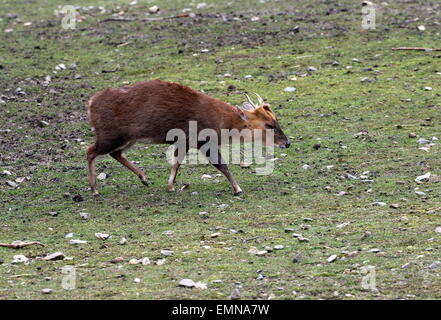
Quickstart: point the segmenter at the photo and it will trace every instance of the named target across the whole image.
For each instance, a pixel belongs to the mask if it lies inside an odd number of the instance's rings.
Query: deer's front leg
[[[207,151],[206,155],[211,164],[224,174],[224,176],[228,179],[233,189],[235,197],[236,196],[244,192],[242,190],[230,172],[227,165],[222,157],[222,156],[219,150],[215,151],[217,152],[213,152]]]

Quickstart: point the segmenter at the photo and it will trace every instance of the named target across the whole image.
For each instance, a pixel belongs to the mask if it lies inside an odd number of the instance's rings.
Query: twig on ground
[[[416,47],[399,47],[397,48],[392,48],[392,50],[405,50],[422,51],[441,51],[441,48],[433,48]]]
[[[39,245],[44,247],[45,246],[44,244],[37,241],[28,242],[24,242],[19,240],[17,241],[15,241],[9,244],[7,243],[0,243],[0,247],[7,247],[11,248],[18,249],[29,246],[34,245]]]
[[[124,22],[143,21],[158,21],[174,19],[186,17],[190,16],[187,14],[178,14],[180,15],[172,16],[161,17],[149,18],[124,18],[112,17],[99,21],[102,22]]]

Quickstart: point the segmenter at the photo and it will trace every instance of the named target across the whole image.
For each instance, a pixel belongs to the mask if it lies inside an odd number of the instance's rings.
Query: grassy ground
[[[247,299],[422,299],[441,298],[440,260],[441,234],[434,231],[441,223],[439,168],[440,150],[438,141],[426,152],[416,140],[440,138],[441,52],[391,51],[394,46],[435,47],[439,42],[440,4],[436,1],[391,1],[380,6],[376,30],[361,33],[361,8],[358,1],[285,1],[206,1],[208,7],[196,9],[197,2],[162,0],[160,15],[145,15],[153,1],[83,1],[5,1],[1,3],[0,40],[0,139],[0,173],[7,169],[12,175],[0,175],[0,242],[41,241],[46,247],[32,246],[18,250],[0,247],[0,299],[174,299],[226,299],[235,287]],[[190,188],[173,194],[165,192],[169,167],[165,160],[165,146],[135,146],[127,155],[145,170],[152,185],[144,187],[134,175],[107,156],[98,160],[98,171],[110,175],[98,184],[102,196],[94,200],[88,188],[84,148],[94,140],[85,113],[85,102],[97,90],[155,78],[182,83],[234,104],[243,103],[243,93],[257,91],[272,105],[293,145],[289,150],[276,150],[276,168],[270,176],[256,176],[251,168],[230,167],[246,194],[234,198],[225,178],[202,180],[201,175],[218,173],[208,165],[183,166],[178,177],[178,187],[189,182]],[[74,30],[63,30],[53,11],[65,4],[76,4],[82,20]],[[76,267],[76,290],[64,290],[61,285],[66,264]],[[364,266],[375,266],[377,291],[362,288]],[[185,277],[208,284],[206,290],[180,288],[177,283]],[[250,255],[249,249],[281,245],[285,247],[262,256]],[[50,262],[38,259],[59,250],[71,259]],[[176,16],[188,7],[196,16],[150,21],[139,19]],[[10,264],[17,253],[30,258],[30,264]],[[129,259],[150,257],[151,265],[130,265]],[[433,178],[419,185],[413,179],[430,171]],[[78,67],[54,73],[55,67],[61,63]],[[87,244],[69,245],[68,233]],[[120,16],[131,21],[103,21],[120,12]],[[113,236],[104,241],[94,237],[100,231]],[[161,249],[173,249],[173,256],[162,257]],[[301,242],[291,234],[300,233],[310,241]],[[298,89],[293,93],[283,92],[288,85]],[[41,289],[52,288],[52,294],[42,295]],[[110,263],[115,257],[124,257],[124,262]],[[80,216],[81,211],[91,214],[87,221]],[[6,184],[19,178],[16,188]],[[326,260],[333,254],[338,256],[333,263]],[[417,31],[418,25],[426,25],[426,31]],[[129,243],[118,245],[123,236]],[[165,263],[157,265],[156,260],[165,258]],[[307,71],[311,65],[318,71]],[[49,74],[51,82],[43,83]],[[367,170],[367,178],[359,177]]]

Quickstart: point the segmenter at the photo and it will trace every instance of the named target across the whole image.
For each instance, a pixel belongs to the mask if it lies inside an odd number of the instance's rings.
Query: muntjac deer
[[[276,117],[270,106],[264,103],[262,98],[257,94],[259,105],[253,103],[247,94],[248,102],[242,107],[233,106],[183,85],[157,80],[152,80],[128,85],[124,87],[107,89],[94,94],[88,104],[88,116],[96,134],[96,141],[87,149],[87,155],[90,183],[93,194],[97,196],[95,160],[97,156],[108,154],[138,176],[143,184],[147,185],[146,176],[141,170],[123,156],[123,152],[129,148],[138,141],[153,144],[172,144],[174,141],[167,141],[167,133],[174,129],[181,129],[187,134],[190,121],[196,121],[198,132],[205,129],[212,129],[221,137],[221,130],[225,129],[229,130],[258,129],[263,131],[274,130],[274,145],[285,149],[291,145],[279,125]],[[240,194],[242,190],[229,171],[218,150],[216,150],[216,157],[222,161],[214,161],[208,151],[206,155],[211,164],[224,174],[232,186],[235,195]],[[186,144],[186,150],[182,153],[175,153],[168,184],[168,190],[173,192],[177,172],[190,145]],[[197,148],[203,145],[199,142]],[[221,144],[218,140],[216,145]]]

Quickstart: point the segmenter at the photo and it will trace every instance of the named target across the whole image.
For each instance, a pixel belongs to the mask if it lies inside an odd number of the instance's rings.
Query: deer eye
[[[265,124],[265,127],[268,129],[274,129],[274,127],[273,126],[269,124]]]

